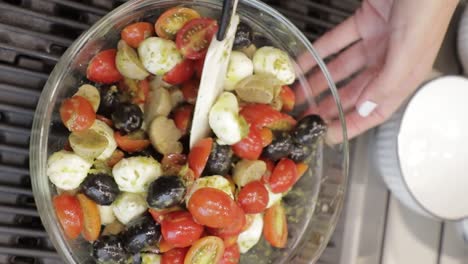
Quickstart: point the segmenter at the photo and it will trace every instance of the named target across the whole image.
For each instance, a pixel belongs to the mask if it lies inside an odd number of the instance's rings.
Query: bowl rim
[[[45,192],[40,187],[40,178],[47,177],[44,173],[48,158],[40,152],[47,147],[52,113],[55,103],[52,99],[56,100],[57,96],[59,80],[64,73],[66,67],[93,34],[106,26],[105,21],[120,14],[132,6],[136,6],[146,2],[154,2],[150,0],[131,0],[114,9],[103,17],[77,38],[61,57],[51,73],[45,85],[38,102],[33,121],[30,142],[30,174],[33,193],[41,220],[55,248],[62,259],[69,263],[78,263],[75,253],[68,247],[66,238],[61,235],[61,229],[55,214],[46,213],[54,211],[49,187]],[[340,146],[343,156],[341,163],[344,182],[341,191],[343,197],[337,206],[336,211],[327,231],[316,251],[314,263],[325,249],[328,244],[323,241],[329,241],[334,231],[343,209],[346,190],[347,190],[349,170],[349,145],[344,113],[338,91],[325,63],[306,37],[293,23],[273,8],[258,0],[240,0],[242,3],[263,11],[275,17],[279,22],[287,27],[301,42],[316,61],[317,65],[325,76],[336,105],[344,139]],[[193,3],[213,3],[209,0],[197,0]],[[165,2],[169,0],[155,0],[159,2]],[[312,225],[309,220],[308,226]],[[295,248],[292,253],[297,252]]]

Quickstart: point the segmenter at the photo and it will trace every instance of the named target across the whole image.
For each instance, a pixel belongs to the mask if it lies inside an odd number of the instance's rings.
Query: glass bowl
[[[77,39],[62,57],[50,76],[41,95],[34,119],[30,147],[30,164],[33,190],[38,210],[45,228],[58,252],[66,263],[92,263],[90,252],[91,245],[83,240],[67,241],[55,215],[51,199],[57,192],[54,186],[50,183],[46,174],[46,164],[48,156],[62,148],[67,139],[68,132],[61,123],[58,110],[62,100],[72,95],[83,82],[88,62],[99,51],[108,48],[115,47],[123,27],[132,22],[139,21],[153,21],[164,11],[171,7],[181,5],[194,8],[203,15],[217,18],[221,12],[222,0],[134,0],[126,3],[108,14]],[[282,250],[270,248],[264,240],[242,257],[241,263],[312,263],[316,261],[325,248],[333,232],[343,205],[348,169],[348,141],[339,145],[331,146],[319,141],[315,146],[316,152],[309,165],[310,170],[284,199],[288,215],[288,246]],[[336,88],[325,65],[304,35],[286,18],[270,7],[256,0],[246,0],[239,3],[238,12],[242,20],[252,26],[255,33],[265,37],[272,45],[288,52],[293,60],[306,56],[316,61],[318,70],[322,72],[329,85],[329,91],[335,98],[336,106],[341,118],[343,138],[347,138],[343,115]],[[314,107],[316,97],[307,81],[307,70],[296,63],[296,73],[298,77],[295,86],[307,99],[305,104],[296,108]]]

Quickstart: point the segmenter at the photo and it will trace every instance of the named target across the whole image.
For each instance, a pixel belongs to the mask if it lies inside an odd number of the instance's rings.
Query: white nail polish
[[[365,117],[369,116],[375,109],[377,106],[377,104],[371,101],[365,101],[365,102],[358,106],[357,109],[358,112],[360,116]]]

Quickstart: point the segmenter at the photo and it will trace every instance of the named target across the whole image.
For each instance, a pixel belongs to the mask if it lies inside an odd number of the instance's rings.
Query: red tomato
[[[76,239],[82,231],[83,215],[79,202],[77,198],[71,195],[67,194],[61,194],[53,198],[53,203],[57,217],[63,229],[66,236],[70,239]]]
[[[113,127],[113,123],[112,120],[105,117],[101,115],[96,115],[96,119],[101,121],[105,123],[110,127]]]
[[[144,40],[149,37],[153,35],[154,32],[153,25],[149,23],[145,22],[136,22],[125,27],[121,32],[121,38],[130,46],[134,48],[138,48],[139,44]]]
[[[117,131],[115,132],[114,133],[114,138],[119,148],[125,151],[130,152],[136,152],[141,151],[147,148],[150,144],[150,140],[144,138],[139,136],[133,136],[134,133],[126,135],[121,135],[121,133]]]
[[[155,28],[158,36],[162,38],[174,40],[176,36],[177,32],[189,21],[196,18],[198,18],[201,16],[194,10],[189,8],[183,7],[174,7],[164,12],[158,19],[155,24]]]
[[[204,138],[197,142],[192,148],[188,156],[188,158],[189,168],[192,169],[195,175],[195,178],[199,178],[201,175],[205,167],[209,157],[212,147],[213,143],[213,139],[211,138]]]
[[[202,58],[206,53],[212,39],[214,35],[218,30],[218,26],[217,21],[209,18],[197,18],[190,21],[184,25],[182,29],[177,33],[176,39],[176,43],[177,47],[183,55],[187,58],[196,60]]]
[[[286,191],[294,185],[297,180],[298,176],[296,164],[292,160],[284,158],[279,161],[274,170],[270,178],[269,184],[273,193],[281,193]]]
[[[199,81],[193,79],[183,83],[181,90],[182,94],[183,94],[184,98],[188,103],[193,104],[194,104],[197,98],[199,86]]]
[[[189,212],[185,211],[176,211],[166,215],[161,223],[161,231],[162,235],[166,241],[176,247],[182,248],[187,247],[191,245],[200,238],[204,230],[203,226],[195,222],[192,216]]]
[[[168,72],[164,75],[163,80],[168,83],[174,85],[178,85],[190,80],[194,73],[194,65],[193,61],[188,59],[184,59],[181,63],[178,64]]]
[[[98,83],[109,84],[114,83],[120,81],[123,77],[117,69],[115,63],[116,53],[116,49],[109,49],[100,52],[93,57],[90,62],[87,69],[87,79]]]
[[[174,110],[173,117],[176,126],[183,134],[187,133],[192,119],[192,115],[194,110],[194,106],[190,104],[185,104],[178,107]]]
[[[214,188],[205,187],[197,190],[191,197],[188,204],[188,209],[197,223],[210,227],[215,228],[224,228],[229,227],[236,218],[238,218],[242,211],[230,196],[224,192]]]
[[[152,208],[149,209],[149,212],[154,220],[156,221],[154,222],[160,223],[163,221],[165,216],[170,213],[176,211],[178,211],[183,210],[179,207],[171,207],[173,208],[162,209],[160,210]]]
[[[176,248],[172,249],[163,254],[161,260],[161,264],[183,264],[184,262],[184,260],[189,249],[190,248]]]
[[[290,87],[285,85],[284,87],[283,85],[280,94],[281,101],[283,102],[282,112],[283,111],[289,112],[292,111],[294,109],[295,101],[295,94]]]
[[[222,259],[224,251],[224,245],[223,240],[217,237],[213,236],[207,236],[202,238],[193,244],[188,251],[183,264],[205,264],[210,263],[217,264]]]
[[[101,224],[100,213],[97,204],[85,195],[80,193],[81,194],[77,194],[77,198],[79,202],[83,212],[83,228],[82,233],[84,238],[88,241],[95,241],[99,237],[101,229]]]
[[[136,104],[140,104],[145,103],[149,95],[150,87],[149,83],[147,79],[145,79],[140,81],[139,80],[137,90],[132,99],[132,102]]]
[[[237,244],[234,245],[229,247],[226,247],[222,258],[220,262],[217,264],[238,264],[240,260],[240,253],[239,248]]]
[[[263,128],[262,128],[260,132],[262,140],[262,146],[265,147],[272,143],[273,138],[273,134],[270,128],[265,127]]]
[[[241,233],[243,229],[247,222],[245,213],[241,210],[240,206],[239,209],[235,214],[239,215],[235,218],[237,219],[233,219],[231,224],[226,227],[222,228],[207,228],[207,231],[212,235],[214,235],[220,237],[225,240],[231,238],[232,236],[236,236]]]
[[[169,154],[165,154],[161,162],[162,168],[165,174],[168,175],[178,175],[181,170],[187,163],[187,156],[183,154],[178,154],[173,153]]]
[[[159,243],[159,252],[164,253],[169,251],[175,248],[175,246],[169,243],[162,237],[161,236]]]
[[[205,60],[205,57],[202,58],[195,61],[194,62],[194,67],[195,73],[198,79],[201,79],[202,74]]]
[[[263,148],[263,144],[261,134],[259,129],[251,125],[248,135],[239,142],[233,145],[232,148],[233,152],[239,157],[245,159],[252,160],[256,160],[260,157]]]
[[[259,181],[253,181],[244,186],[240,191],[237,198],[238,203],[245,213],[250,214],[254,214],[263,212],[266,208],[268,204],[269,199],[269,195],[267,190],[263,183]]]
[[[268,184],[269,182],[269,180],[273,171],[275,167],[275,165],[273,161],[266,159],[262,158],[260,159],[266,163],[266,167],[267,169],[265,173],[262,177],[261,181],[263,182],[261,183]]]
[[[117,149],[112,153],[112,154],[110,158],[107,159],[107,162],[106,162],[109,167],[111,167],[111,168],[121,160],[124,158],[124,154],[121,150]]]
[[[70,131],[75,132],[83,131],[89,128],[94,122],[96,118],[96,115],[92,106],[90,102],[81,96],[76,95],[72,97],[64,100],[61,105],[59,112],[63,123]]]
[[[298,175],[298,179],[302,177],[307,171],[309,167],[307,164],[303,163],[300,163],[296,164],[296,166]]]
[[[243,107],[240,113],[246,120],[249,124],[254,126],[258,128],[268,127],[274,130],[280,129],[281,130],[286,130],[290,129],[296,125],[296,120],[290,116],[286,114],[279,112],[269,105],[263,104],[248,104]]]
[[[283,248],[286,246],[288,233],[287,225],[287,221],[286,217],[285,210],[281,203],[277,203],[266,210],[264,215],[264,219],[263,234],[266,240],[273,246],[279,248]]]

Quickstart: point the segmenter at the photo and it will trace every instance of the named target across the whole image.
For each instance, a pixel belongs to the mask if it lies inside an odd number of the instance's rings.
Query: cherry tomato
[[[125,27],[121,32],[121,38],[130,46],[134,48],[138,48],[139,44],[144,40],[149,37],[153,35],[154,32],[153,25],[149,23],[145,22],[136,22]]]
[[[72,239],[76,239],[82,231],[83,215],[79,202],[77,198],[71,195],[67,194],[61,194],[53,198],[53,203],[57,217],[62,227],[67,238]]]
[[[172,249],[163,254],[161,260],[161,264],[183,264],[184,262],[184,260],[189,249],[190,248],[176,248]]]
[[[204,138],[197,142],[192,148],[188,156],[188,158],[189,168],[193,170],[195,177],[195,178],[199,178],[201,175],[205,167],[209,157],[212,147],[213,143],[213,139],[211,138]]]
[[[99,83],[108,84],[115,83],[121,80],[123,77],[117,69],[115,63],[116,53],[116,49],[109,49],[100,52],[93,57],[90,62],[87,69],[87,79]]]
[[[196,75],[198,79],[201,79],[204,65],[205,59],[205,57],[202,58],[194,61],[194,70]]]
[[[241,233],[243,229],[247,222],[245,213],[242,210],[234,209],[238,211],[235,214],[239,215],[234,219],[233,219],[231,224],[226,227],[220,228],[207,228],[208,233],[222,238],[223,239],[227,239],[233,236],[236,236]],[[241,209],[240,206],[239,209]]]
[[[240,235],[230,235],[232,236],[228,236],[222,237],[222,238],[224,242],[224,244],[226,248],[229,247],[236,245],[237,245],[238,237]]]
[[[297,173],[298,175],[298,179],[302,177],[307,171],[309,167],[306,163],[298,163],[297,165],[296,163]]]
[[[294,109],[295,101],[295,94],[290,87],[285,85],[284,87],[283,85],[280,94],[281,101],[283,102],[282,112],[283,111],[289,112],[292,111]]]
[[[220,262],[217,264],[238,264],[240,260],[240,253],[239,248],[237,244],[234,245],[229,247],[226,247],[222,258]]]
[[[265,147],[272,143],[273,138],[273,134],[270,128],[265,127],[263,128],[262,128],[260,132],[262,140],[262,146]]]
[[[194,65],[193,61],[188,59],[184,59],[181,63],[178,64],[168,72],[164,75],[163,80],[168,83],[174,85],[178,85],[190,80],[194,73]]]
[[[217,21],[209,18],[197,18],[190,21],[184,25],[182,29],[177,33],[176,39],[176,43],[177,47],[183,55],[187,58],[196,60],[202,58],[206,53],[212,39],[214,35],[218,30],[218,26]]]
[[[242,211],[239,207],[229,195],[222,191],[214,188],[205,187],[197,190],[191,197],[188,203],[188,209],[197,223],[214,228],[222,228],[229,227],[236,218],[240,215]]]
[[[269,195],[267,190],[263,183],[259,181],[253,181],[244,186],[240,191],[237,198],[238,203],[245,213],[250,214],[254,214],[263,212],[266,208],[268,204],[269,199]]]
[[[97,204],[85,195],[80,193],[77,197],[83,212],[83,228],[82,233],[84,238],[88,241],[95,241],[99,236],[101,229],[101,222],[99,210]]]
[[[194,106],[190,104],[185,104],[178,107],[174,110],[173,117],[176,126],[183,134],[187,133],[192,119],[192,115],[194,110]]]
[[[161,237],[159,243],[159,252],[164,253],[169,251],[175,248],[175,246],[166,241],[163,237]]]
[[[199,86],[199,81],[193,79],[183,83],[181,90],[182,94],[183,94],[184,98],[188,103],[193,104],[194,104],[197,98]]]
[[[275,167],[275,166],[274,162],[268,159],[262,158],[260,159],[266,163],[266,168],[267,168],[265,173],[262,177],[261,181],[263,182],[261,183],[268,184],[269,182],[269,180],[273,171]]]
[[[198,18],[201,16],[194,10],[189,8],[183,7],[174,7],[164,12],[158,19],[155,24],[156,33],[159,37],[172,40],[175,39],[177,32],[189,21],[196,18]]]
[[[274,130],[279,129],[283,130],[287,130],[295,126],[297,122],[290,116],[286,114],[279,112],[269,105],[263,104],[249,104],[244,106],[240,112],[240,115],[242,115],[250,125],[256,126],[258,128],[268,127]]]
[[[113,127],[113,123],[112,120],[105,117],[101,115],[98,115],[97,113],[96,118],[96,119],[101,121],[105,123],[110,127]]]
[[[278,163],[273,171],[272,175],[270,176],[269,183],[272,192],[277,193],[281,193],[286,191],[294,185],[297,180],[298,176],[296,165],[292,160],[286,158],[282,158]]]
[[[114,138],[119,148],[123,150],[131,153],[132,152],[136,152],[141,151],[147,148],[150,144],[150,140],[146,139],[140,135],[136,135],[136,133],[132,133],[127,135],[123,135],[119,132],[118,131],[114,132]]]
[[[166,215],[163,220],[161,224],[161,231],[162,235],[166,241],[176,247],[182,248],[187,247],[191,245],[200,238],[204,230],[203,226],[195,222],[192,216],[189,212],[185,211],[176,211]]]
[[[108,158],[106,162],[109,167],[111,168],[121,160],[124,158],[124,154],[121,150],[117,149],[112,153],[112,154],[110,158]]]
[[[150,89],[149,81],[146,79],[145,79],[138,82],[137,90],[132,99],[132,102],[136,104],[140,104],[145,103],[147,98],[148,98]]]
[[[206,236],[197,241],[192,245],[187,253],[186,258],[185,256],[184,264],[205,264],[210,263],[217,264],[222,259],[224,252],[224,245],[223,240],[218,237],[212,236]]]
[[[70,131],[75,132],[83,131],[89,128],[94,122],[96,118],[96,115],[92,106],[90,102],[81,96],[76,95],[72,97],[64,100],[61,105],[59,112],[63,123]]]
[[[262,152],[263,146],[262,137],[259,129],[251,125],[248,135],[240,141],[232,146],[233,153],[239,157],[244,159],[253,160],[257,160],[260,156]]]
[[[264,215],[264,219],[263,234],[266,240],[273,246],[279,248],[283,248],[286,246],[288,233],[287,225],[287,221],[284,207],[281,203],[277,203],[266,210]]]
[[[155,221],[156,222],[160,224],[164,219],[165,216],[172,212],[181,210],[181,208],[176,206],[176,207],[169,208],[165,209],[157,210],[159,209],[150,208],[149,211],[152,217]]]
[[[166,175],[178,175],[181,170],[187,163],[187,156],[183,154],[178,154],[172,153],[170,154],[164,155],[163,160],[162,158],[161,165],[163,170]]]

